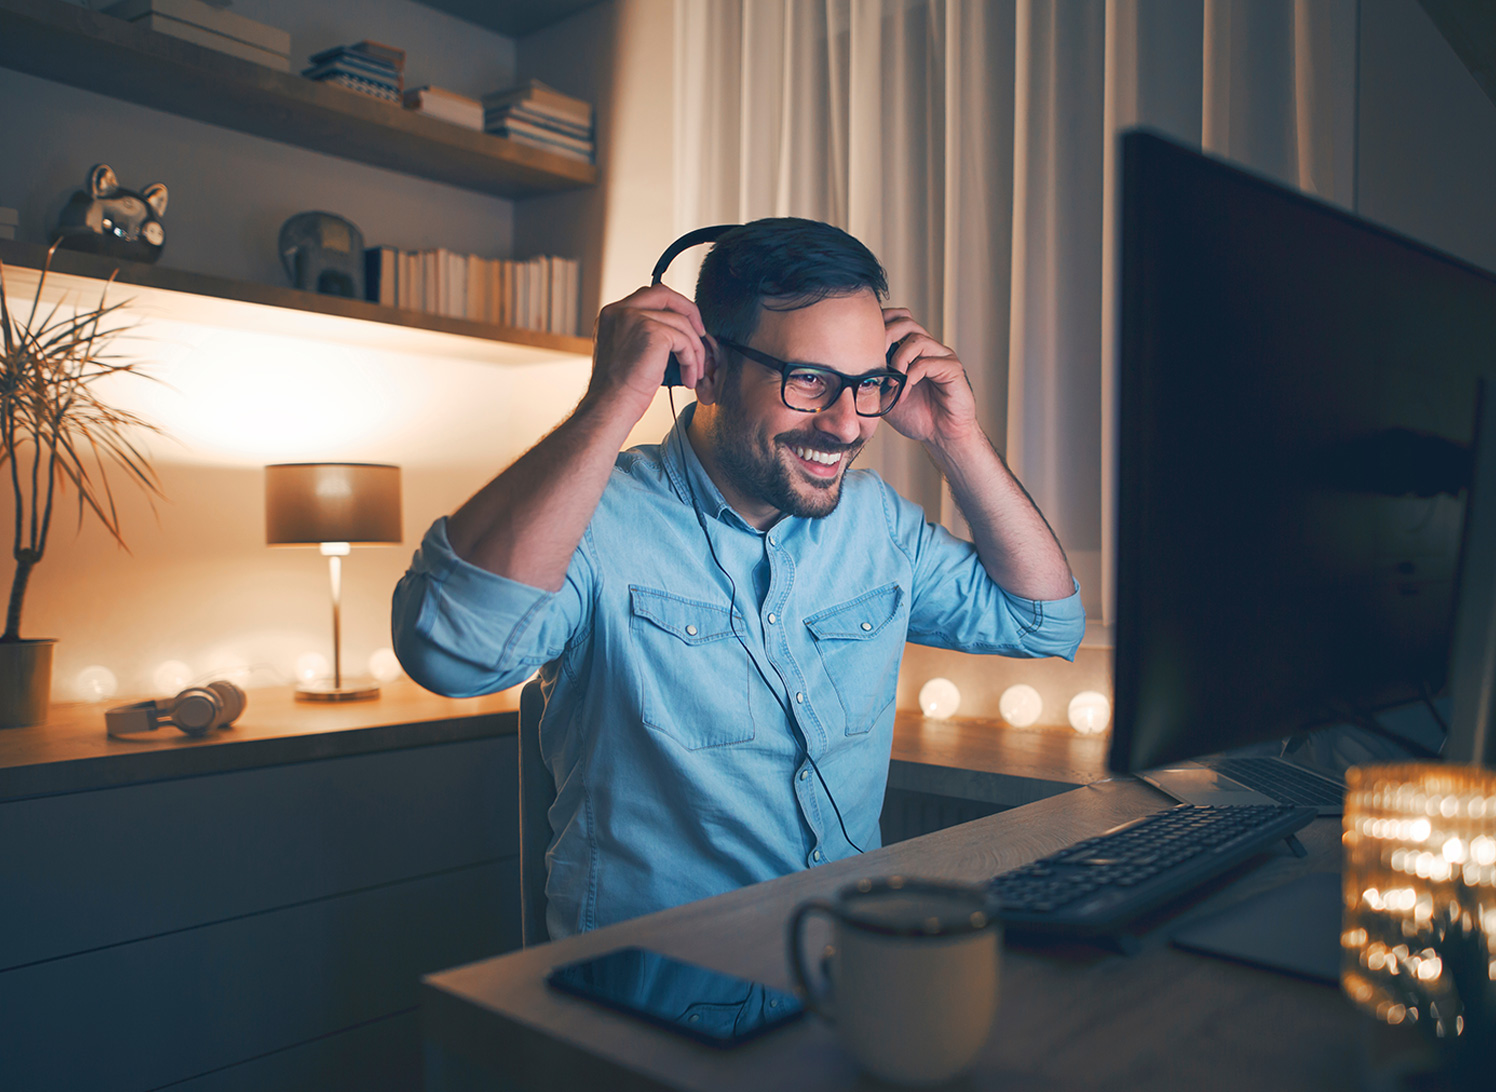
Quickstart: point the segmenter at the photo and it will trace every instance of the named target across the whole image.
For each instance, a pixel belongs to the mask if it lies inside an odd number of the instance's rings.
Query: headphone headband
[[[724,224],[699,228],[683,235],[670,244],[657,262],[651,274],[651,284],[658,284],[674,258],[684,250],[702,243],[714,241],[731,229],[741,225],[733,224]]]

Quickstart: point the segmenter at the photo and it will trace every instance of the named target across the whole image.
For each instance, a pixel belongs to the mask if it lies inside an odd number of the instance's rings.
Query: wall
[[[1489,270],[1496,270],[1496,108],[1415,0],[1361,0],[1357,200],[1358,213]]]

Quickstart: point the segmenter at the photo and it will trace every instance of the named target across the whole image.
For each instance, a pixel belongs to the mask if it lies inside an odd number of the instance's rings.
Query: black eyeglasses
[[[864,417],[881,417],[892,410],[900,398],[906,379],[904,374],[892,370],[878,371],[850,376],[820,365],[790,363],[753,349],[718,337],[718,343],[763,366],[782,374],[781,397],[786,407],[800,412],[815,413],[828,409],[835,404],[845,389],[852,388],[855,413]]]

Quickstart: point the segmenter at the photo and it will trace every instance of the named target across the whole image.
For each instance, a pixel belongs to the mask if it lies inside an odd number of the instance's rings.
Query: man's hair
[[[888,294],[885,271],[869,249],[845,231],[820,221],[789,217],[760,219],[728,230],[716,242],[702,263],[694,297],[708,333],[744,345],[756,331],[760,309],[793,310],[810,306],[826,298],[845,295],[870,288],[881,302]]]

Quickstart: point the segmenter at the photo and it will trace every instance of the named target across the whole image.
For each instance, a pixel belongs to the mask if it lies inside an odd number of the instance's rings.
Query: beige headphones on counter
[[[170,725],[193,737],[200,737],[212,730],[230,725],[244,710],[247,698],[244,691],[233,682],[215,681],[200,687],[189,687],[170,699],[151,700],[113,708],[105,713],[107,735],[118,736],[153,731],[165,725]]]

